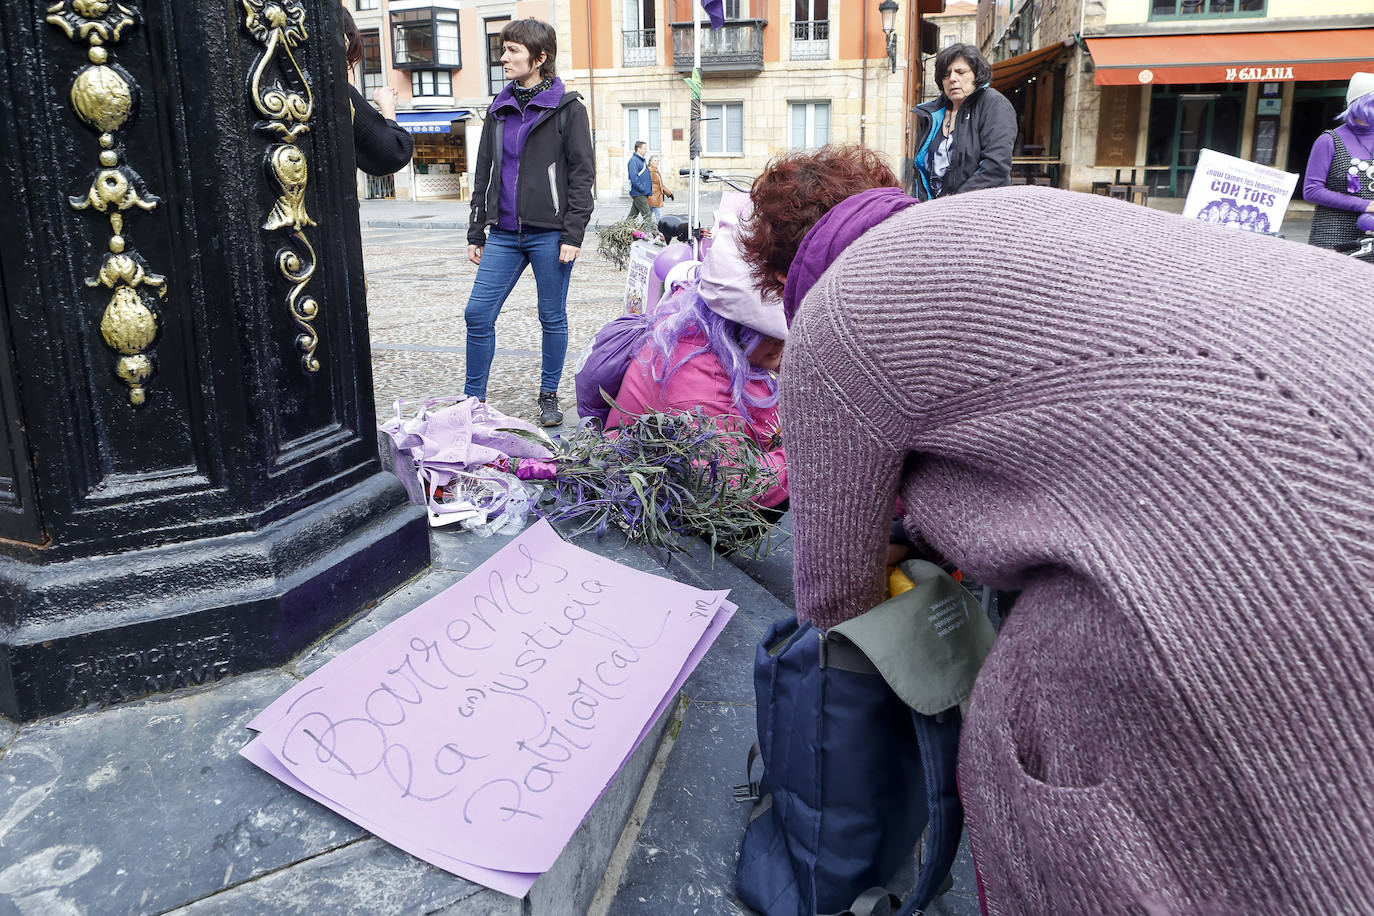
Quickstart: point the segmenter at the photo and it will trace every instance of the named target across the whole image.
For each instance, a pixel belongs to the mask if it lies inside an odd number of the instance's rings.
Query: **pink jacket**
[[[718,359],[709,352],[698,355],[679,368],[664,385],[653,377],[656,348],[650,340],[631,363],[615,401],[632,417],[655,411],[672,413],[690,411],[699,407],[725,431],[745,431],[765,453],[765,462],[777,473],[777,483],[759,501],[765,507],[775,506],[787,499],[788,492],[786,456],[781,445],[770,448],[778,432],[777,407],[751,409],[753,423],[746,420],[735,405],[730,392],[728,378]],[[704,337],[690,336],[680,341],[673,355],[673,364],[704,344]],[[625,414],[613,407],[605,423],[608,430],[625,423]],[[764,381],[751,381],[746,389],[749,394],[764,398],[768,392]]]

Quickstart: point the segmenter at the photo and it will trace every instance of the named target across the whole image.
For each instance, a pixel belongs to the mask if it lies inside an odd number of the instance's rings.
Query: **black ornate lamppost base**
[[[0,555],[0,620],[22,620],[22,624],[0,631],[0,714],[20,722],[91,705],[108,705],[163,691],[215,682],[230,676],[284,663],[338,623],[413,578],[429,564],[428,520],[406,501],[395,476],[382,473],[262,530],[127,553],[35,566]]]

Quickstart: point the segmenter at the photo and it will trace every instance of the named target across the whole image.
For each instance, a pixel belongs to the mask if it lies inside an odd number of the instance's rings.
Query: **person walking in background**
[[[872,150],[827,148],[774,160],[752,187],[754,216],[741,248],[763,290],[781,291],[791,325],[781,371],[781,415],[794,533],[796,613],[825,628],[874,608],[885,595],[882,561],[895,499],[919,550],[1000,589],[1023,589],[975,682],[958,752],[959,788],[988,915],[1374,913],[1374,780],[1374,666],[1374,403],[1374,298],[1365,264],[1084,193],[1034,187],[1000,188],[915,206]],[[954,258],[932,257],[955,233],[968,239]]]
[[[356,88],[349,84],[356,166],[368,175],[377,176],[391,175],[405,167],[413,155],[413,137],[395,121],[395,108],[398,95],[395,89],[388,86],[379,86],[373,93],[373,99],[380,109],[380,113],[370,105]],[[343,9],[346,43],[346,60],[350,69],[360,63],[363,55],[361,34],[348,10]]]
[[[634,143],[634,152],[627,164],[627,172],[630,185],[631,207],[626,218],[649,217],[651,213],[648,198],[653,189],[648,160],[646,160],[647,143],[641,140]]]
[[[957,43],[944,48],[936,57],[934,73],[942,92],[938,98],[915,107],[917,126],[914,148],[915,174],[911,195],[922,201],[984,188],[1010,185],[1011,159],[1018,129],[1016,114],[1010,102],[991,85],[992,69],[975,46]]]
[[[648,163],[651,180],[651,192],[647,201],[649,206],[652,219],[656,224],[661,217],[661,210],[665,199],[674,199],[674,195],[662,177],[659,168],[661,157],[656,154],[649,158]]]
[[[484,124],[476,161],[468,237],[468,257],[479,269],[466,309],[466,395],[485,399],[495,345],[495,322],[508,295],[528,265],[532,266],[538,293],[538,311],[542,332],[542,355],[538,402],[540,424],[553,427],[563,422],[557,394],[567,349],[567,294],[573,264],[578,255],[593,207],[594,158],[587,112],[576,92],[569,91],[555,74],[556,32],[549,23],[532,18],[510,21],[500,33],[503,71],[510,81],[494,99]]]
[[[1362,72],[1353,75],[1346,93],[1347,108],[1337,117],[1344,123],[1319,135],[1313,146],[1304,178],[1303,199],[1316,205],[1309,240],[1310,244],[1330,249],[1356,242],[1368,229],[1374,229],[1374,73]]]

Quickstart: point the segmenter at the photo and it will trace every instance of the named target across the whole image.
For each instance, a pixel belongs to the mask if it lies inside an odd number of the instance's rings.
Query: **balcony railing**
[[[703,74],[746,74],[763,72],[763,29],[768,23],[763,19],[728,20],[720,30],[713,30],[703,23],[701,30],[701,67]],[[674,68],[679,72],[690,73],[693,68],[693,32],[692,23],[672,23]]]
[[[628,67],[652,66],[656,63],[657,55],[656,30],[623,30],[623,37],[624,59],[623,66]]]
[[[815,20],[813,21],[794,21],[791,50],[791,59],[796,60],[825,60],[829,58],[829,20]]]

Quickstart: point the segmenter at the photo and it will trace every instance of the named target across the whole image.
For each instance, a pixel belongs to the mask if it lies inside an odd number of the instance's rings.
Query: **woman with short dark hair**
[[[992,69],[974,45],[956,43],[940,51],[935,60],[935,78],[942,91],[938,98],[915,108],[918,121],[914,150],[913,197],[926,200],[984,188],[1009,185],[1012,152],[1017,132],[1017,116],[1009,101],[991,86]]]
[[[509,84],[493,99],[483,129],[476,160],[468,237],[468,257],[479,269],[465,313],[467,336],[465,394],[485,400],[495,341],[494,327],[501,308],[527,265],[532,266],[538,293],[538,314],[542,329],[542,360],[538,398],[539,422],[546,427],[560,425],[563,417],[557,394],[567,347],[567,294],[573,262],[578,256],[593,206],[592,189],[595,167],[587,112],[578,93],[568,91],[555,73],[556,33],[549,23],[530,18],[508,22],[499,36],[503,49],[501,60]]]

